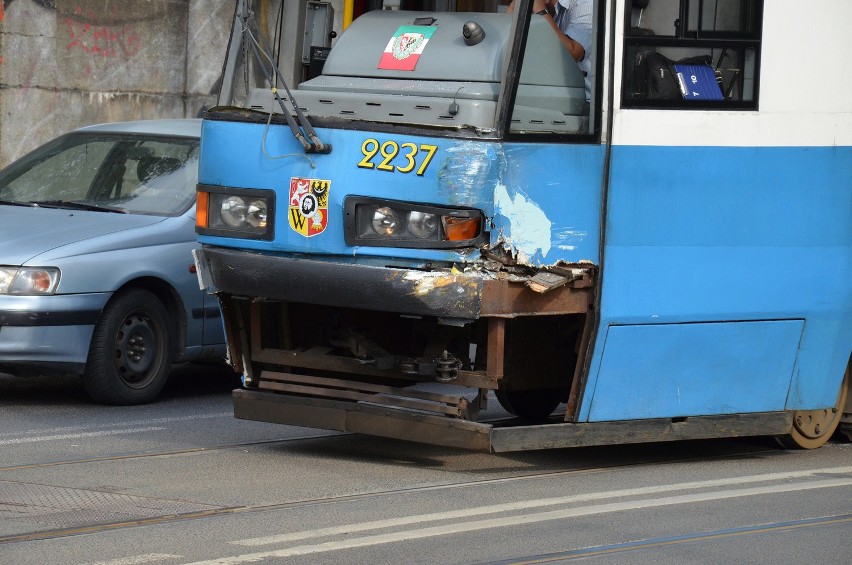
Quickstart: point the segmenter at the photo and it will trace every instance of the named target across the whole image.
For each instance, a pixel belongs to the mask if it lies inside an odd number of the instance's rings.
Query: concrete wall
[[[102,122],[161,117],[195,117],[203,107],[214,105],[234,8],[234,0],[0,0],[0,135],[0,167],[59,134],[82,125]]]
[[[236,0],[0,0],[0,168],[61,133],[85,125],[104,122],[154,118],[197,117],[216,103]],[[282,71],[294,87],[302,73],[300,57],[304,36],[304,20],[309,0],[251,0],[257,11],[268,11],[267,25],[274,25],[282,1],[285,39],[281,44]],[[334,11],[334,28],[340,34],[344,0],[328,0]]]

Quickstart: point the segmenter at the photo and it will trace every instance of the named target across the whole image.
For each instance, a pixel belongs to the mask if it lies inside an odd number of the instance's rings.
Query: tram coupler
[[[399,360],[396,367],[405,374],[427,377],[432,376],[436,382],[445,383],[449,383],[455,381],[458,377],[463,365],[462,361],[445,350],[440,356],[432,358],[412,358],[406,357]]]
[[[446,350],[442,353],[441,357],[436,360],[436,381],[443,383],[446,383],[454,381],[458,378],[459,372],[462,367],[462,361],[450,354]]]

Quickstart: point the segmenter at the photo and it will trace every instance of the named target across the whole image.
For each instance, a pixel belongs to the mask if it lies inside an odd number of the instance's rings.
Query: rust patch
[[[477,290],[478,284],[471,277],[464,275],[460,276],[452,273],[444,273],[438,272],[436,273],[408,271],[404,278],[413,284],[412,294],[423,297],[436,291],[446,290],[450,290],[460,294]]]
[[[472,268],[464,272],[454,268],[452,270],[438,271],[403,271],[392,274],[392,281],[405,293],[421,302],[432,310],[439,312],[446,312],[451,318],[457,312],[457,317],[471,319],[478,317],[479,305],[483,282],[484,278],[494,276]]]

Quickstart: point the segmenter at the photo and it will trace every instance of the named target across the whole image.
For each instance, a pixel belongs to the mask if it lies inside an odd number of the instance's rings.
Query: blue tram
[[[371,11],[354,20],[331,50],[321,74],[289,89],[272,50],[282,31],[259,21],[248,2],[238,3],[221,101],[203,120],[196,228],[203,246],[196,256],[201,285],[218,296],[225,320],[230,361],[243,376],[244,387],[233,392],[236,417],[494,451],[749,435],[774,435],[787,446],[813,449],[852,423],[852,396],[847,402],[852,344],[852,89],[852,80],[839,63],[852,44],[841,22],[852,20],[852,3],[826,0],[801,9],[791,0],[671,0],[594,2],[586,21],[591,31],[585,72],[563,45],[547,14],[533,13],[531,1],[518,1],[512,14],[483,1],[480,12]],[[516,418],[509,422],[479,422],[479,412],[494,398]],[[790,49],[790,37],[808,50]]]

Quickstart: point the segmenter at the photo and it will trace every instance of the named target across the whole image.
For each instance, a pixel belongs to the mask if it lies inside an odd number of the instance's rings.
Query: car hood
[[[86,240],[100,237],[127,230],[148,226],[161,222],[166,218],[159,216],[138,215],[59,209],[0,205],[0,265],[21,266],[49,251]]]

